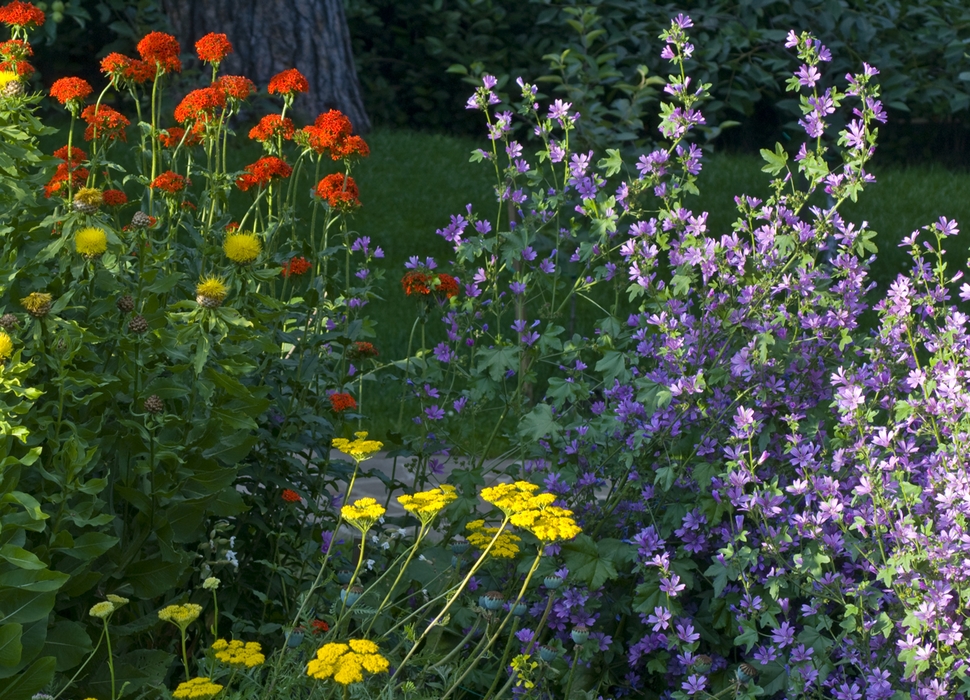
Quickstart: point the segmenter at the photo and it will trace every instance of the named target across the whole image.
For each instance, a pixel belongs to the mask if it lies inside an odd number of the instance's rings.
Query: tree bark
[[[244,75],[252,80],[263,90],[274,75],[287,68],[296,68],[309,80],[310,92],[297,97],[294,109],[310,119],[331,108],[340,110],[350,119],[357,133],[366,133],[372,125],[365,111],[352,53],[350,36],[343,8],[343,0],[162,0],[161,4],[183,49],[183,54],[194,52],[194,42],[209,32],[225,33],[235,49],[225,60],[219,73]]]

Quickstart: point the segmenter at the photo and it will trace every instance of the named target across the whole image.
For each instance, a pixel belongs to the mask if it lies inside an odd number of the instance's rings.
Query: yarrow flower
[[[191,603],[167,606],[158,612],[158,619],[169,622],[175,625],[184,631],[188,625],[197,619],[202,611],[202,606]]]
[[[386,512],[384,507],[377,503],[377,501],[373,498],[368,497],[356,500],[352,505],[346,505],[341,508],[341,515],[343,519],[363,533],[366,533]]]
[[[157,65],[162,72],[180,72],[182,66],[179,58],[180,46],[174,36],[161,32],[153,31],[139,41],[136,48],[142,59],[152,65]]]
[[[109,601],[103,601],[95,604],[89,611],[89,616],[105,620],[115,611],[115,604]]]
[[[217,639],[211,647],[215,652],[215,657],[218,661],[237,668],[252,668],[265,663],[265,656],[262,652],[261,645],[257,642],[243,642],[239,640],[231,640]]]
[[[355,432],[355,439],[352,441],[345,438],[334,438],[331,445],[336,449],[351,457],[358,463],[368,459],[381,450],[383,443],[379,441],[367,439],[368,433],[365,431]]]
[[[454,487],[445,483],[440,487],[410,495],[401,495],[397,499],[404,509],[419,518],[423,524],[430,523],[438,513],[458,498]]]
[[[174,698],[181,700],[208,700],[212,698],[216,695],[223,689],[222,685],[213,682],[207,677],[199,677],[180,683],[172,694]]]
[[[304,93],[309,91],[309,84],[305,77],[295,68],[291,68],[283,71],[274,76],[270,81],[268,87],[269,94],[280,94],[285,96],[291,98],[297,93]]]
[[[200,61],[218,66],[221,62],[228,54],[233,52],[233,47],[226,34],[222,33],[208,33],[195,43],[195,48]]]
[[[186,180],[183,176],[171,171],[166,171],[157,176],[149,186],[153,189],[160,190],[165,193],[171,195],[177,194],[185,189],[186,184]]]
[[[485,527],[485,521],[481,519],[469,522],[466,526],[468,533],[467,540],[469,544],[480,550],[484,551],[494,539],[495,543],[489,552],[492,556],[499,558],[513,558],[519,553],[519,547],[517,543],[521,541],[520,537],[511,533],[504,531],[497,527]]]
[[[93,227],[87,227],[79,230],[75,235],[75,248],[78,253],[89,259],[98,257],[104,253],[107,249],[107,237],[104,229]]]
[[[345,686],[363,681],[363,673],[375,674],[386,672],[389,668],[389,661],[379,653],[379,646],[368,640],[349,640],[347,644],[339,643],[328,643],[318,650],[315,658],[310,660],[307,665],[307,675],[318,680],[332,679],[336,682]]]
[[[344,209],[351,209],[361,206],[358,188],[353,178],[340,173],[334,173],[323,178],[318,184],[315,191],[316,196],[325,201],[333,208]]]
[[[305,257],[299,256],[291,259],[284,264],[280,274],[285,278],[294,275],[301,275],[312,269],[313,265]]]
[[[335,413],[340,413],[346,410],[352,410],[357,408],[357,404],[352,395],[345,393],[334,393],[329,396],[332,409]]]
[[[223,249],[226,255],[231,261],[241,265],[249,264],[256,260],[259,255],[262,251],[262,244],[259,238],[256,234],[248,232],[235,232],[227,235],[224,242]]]

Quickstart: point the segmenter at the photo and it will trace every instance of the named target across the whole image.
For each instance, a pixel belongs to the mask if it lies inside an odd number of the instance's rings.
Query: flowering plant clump
[[[211,647],[215,654],[215,658],[219,661],[230,666],[245,668],[252,668],[265,663],[265,656],[262,652],[262,646],[256,642],[243,642],[239,640],[227,641],[223,639],[217,639]]]
[[[374,674],[386,672],[390,666],[388,660],[380,654],[378,646],[369,640],[353,639],[346,643],[329,643],[320,648],[313,659],[307,664],[307,675],[318,680],[332,679],[339,684],[346,685],[363,682],[365,673]]]
[[[217,695],[223,690],[223,686],[217,683],[212,682],[209,677],[197,677],[181,683],[172,693],[172,696],[180,700],[209,700]]]

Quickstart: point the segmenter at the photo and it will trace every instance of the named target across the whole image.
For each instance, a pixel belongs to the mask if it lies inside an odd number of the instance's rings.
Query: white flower
[[[389,550],[391,545],[390,542],[386,541],[381,544],[381,548],[386,551],[387,550]]]
[[[368,569],[369,570],[373,570],[373,567],[376,562],[372,559],[368,559],[364,561],[366,565]]]
[[[398,528],[396,532],[392,533],[393,536],[402,537],[402,538],[407,537],[408,533],[407,529],[403,528]]]
[[[228,562],[238,569],[239,563],[235,552],[230,548],[226,553],[226,558]]]
[[[420,556],[419,554],[418,560],[423,562],[427,562],[429,560],[424,556],[426,555],[421,554]]]
[[[372,542],[375,544],[379,544],[380,542],[380,538],[376,535],[372,535]]]

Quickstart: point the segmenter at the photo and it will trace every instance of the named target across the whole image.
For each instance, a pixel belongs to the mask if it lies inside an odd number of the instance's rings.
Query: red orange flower
[[[68,162],[72,165],[76,165],[87,159],[86,153],[81,149],[76,146],[71,146],[70,151],[66,145],[53,152],[53,157]]]
[[[12,27],[31,28],[41,27],[45,21],[45,17],[44,12],[28,2],[22,2],[19,0],[14,1],[0,8],[0,22]]]
[[[93,90],[90,84],[85,79],[74,77],[67,77],[56,80],[52,85],[50,89],[50,96],[58,100],[61,105],[66,105],[70,108],[75,109],[80,106],[84,99],[91,94]]]
[[[84,134],[85,141],[90,141],[96,138],[104,138],[110,140],[120,139],[126,141],[126,127],[130,125],[129,120],[122,114],[108,105],[89,105],[81,112],[81,116],[88,124]]]
[[[261,187],[269,184],[274,177],[283,178],[289,177],[293,169],[281,159],[274,156],[266,156],[244,168],[245,174],[239,177],[236,182],[238,189],[246,191],[255,186]]]
[[[233,221],[228,224],[224,228],[225,233],[230,233],[239,229],[240,225],[238,222]]]
[[[10,71],[16,73],[20,78],[24,78],[34,73],[34,69],[25,59],[33,55],[32,47],[25,41],[17,39],[11,39],[0,44],[0,71]]]
[[[419,294],[426,295],[430,294],[429,277],[426,273],[415,270],[409,270],[401,280],[402,288],[407,296]]]
[[[453,298],[459,294],[460,288],[458,281],[451,275],[444,273],[437,274],[437,282],[434,287],[434,291],[440,294],[444,294],[447,299]]]
[[[200,137],[192,131],[185,135],[185,129],[178,127],[170,127],[159,133],[159,142],[166,148],[176,148],[181,144],[187,147],[198,145],[201,141]]]
[[[67,189],[68,180],[71,180],[71,187],[76,188],[83,186],[86,181],[89,174],[88,169],[79,167],[71,169],[67,162],[63,162],[58,165],[54,175],[45,187],[45,197],[48,198]]]
[[[180,46],[174,36],[161,32],[153,31],[141,39],[136,47],[141,58],[153,66],[157,65],[163,72],[180,72],[182,66],[179,58]]]
[[[171,171],[166,171],[156,177],[149,186],[153,189],[156,189],[173,195],[178,193],[185,189],[186,181],[184,177]]]
[[[324,633],[329,631],[329,627],[328,623],[322,620],[317,619],[312,621],[311,626],[311,630],[313,634],[317,634]]]
[[[332,160],[345,159],[355,155],[362,157],[368,156],[370,152],[369,147],[361,137],[356,135],[352,135],[334,145],[331,151]]]
[[[349,409],[353,410],[357,408],[357,403],[351,395],[346,393],[334,393],[329,396],[329,398],[333,412],[339,413]]]
[[[359,191],[355,182],[350,176],[345,177],[342,173],[334,173],[323,178],[317,185],[315,195],[326,201],[331,207],[348,209],[360,206]]]
[[[120,206],[126,204],[128,200],[126,195],[123,191],[115,189],[107,189],[102,194],[102,201],[107,206]]]
[[[250,80],[242,76],[222,76],[213,83],[212,86],[222,91],[226,98],[241,101],[246,99],[252,94],[256,92],[256,85]]]
[[[119,53],[114,52],[108,54],[101,62],[101,72],[111,77],[112,81],[125,81],[137,84],[141,84],[153,80],[156,75],[156,68],[154,64],[138,59],[131,58]]]
[[[198,40],[195,44],[196,51],[199,58],[202,62],[217,65],[229,54],[233,52],[233,48],[226,35],[219,33],[209,33]]]
[[[435,275],[418,270],[409,270],[401,280],[402,288],[406,295],[429,295],[433,292],[442,295],[448,299],[457,296],[460,290],[458,282],[453,276],[443,273]]]
[[[302,500],[301,496],[295,491],[290,489],[284,489],[282,493],[282,500],[288,503],[296,503]]]
[[[279,115],[271,114],[263,117],[257,125],[250,130],[249,134],[249,138],[263,143],[279,135],[287,140],[291,140],[295,131],[295,127],[291,119],[282,117]]]
[[[199,122],[206,123],[213,119],[217,110],[225,107],[226,101],[225,93],[216,86],[208,87],[194,90],[187,94],[176,108],[174,114],[176,121],[182,124],[189,122]]]
[[[309,148],[320,154],[329,151],[332,159],[337,160],[355,155],[365,156],[369,154],[369,148],[361,137],[351,135],[352,125],[349,119],[338,110],[331,110],[326,113],[319,115],[314,124],[304,127],[299,134],[298,142],[305,147]]]
[[[353,360],[357,360],[369,357],[376,357],[380,355],[372,343],[364,341],[358,341],[348,347],[347,352],[348,357]]]
[[[303,93],[308,92],[309,88],[308,80],[296,69],[292,68],[283,71],[274,76],[270,81],[268,87],[269,94],[280,94],[290,96],[298,92]]]
[[[300,256],[298,257],[294,257],[290,260],[284,263],[281,274],[284,278],[293,275],[299,276],[307,272],[312,268],[312,264],[304,257]]]

